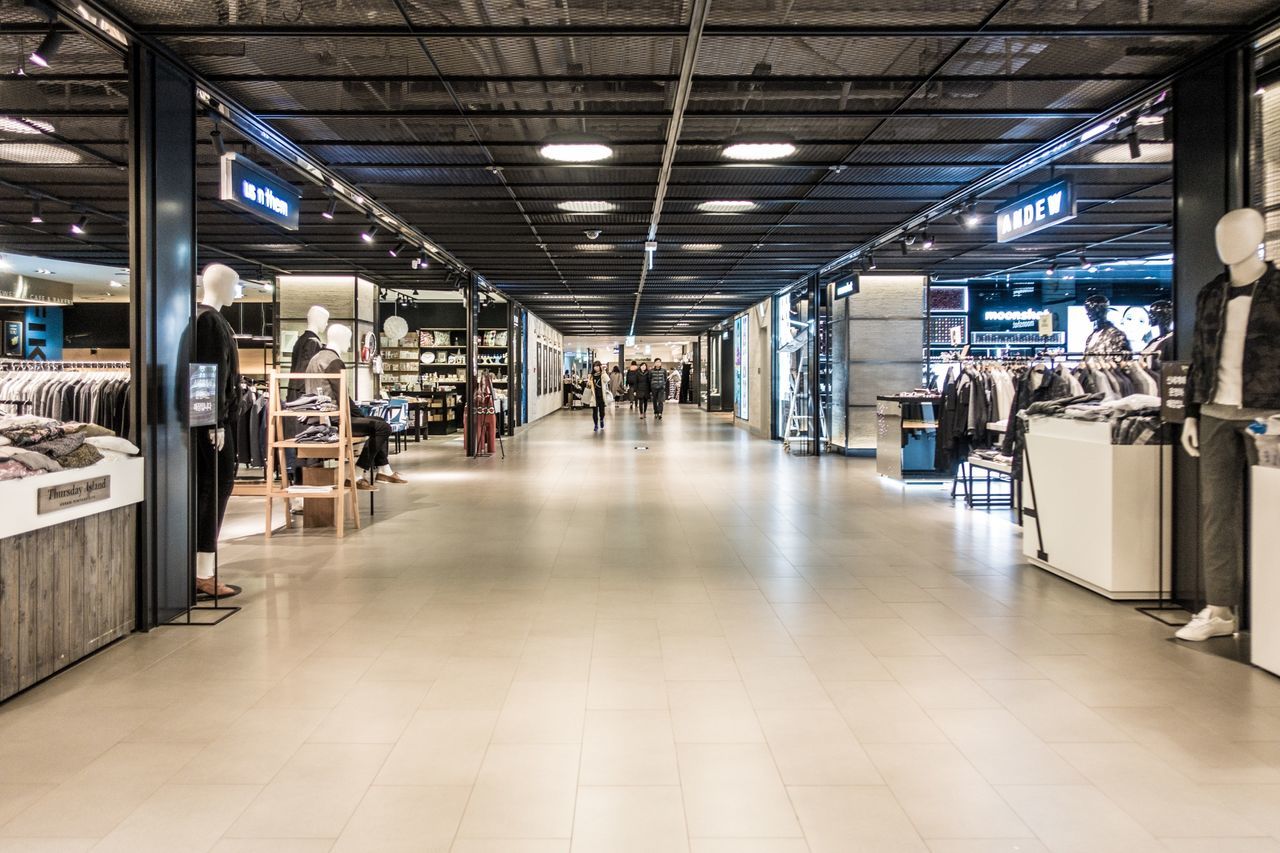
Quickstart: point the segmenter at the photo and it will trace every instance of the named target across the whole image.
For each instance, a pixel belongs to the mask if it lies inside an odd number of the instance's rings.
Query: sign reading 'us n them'
[[[1008,242],[1070,220],[1077,215],[1075,190],[1071,179],[1064,178],[1038,187],[996,210],[995,216],[998,242]]]

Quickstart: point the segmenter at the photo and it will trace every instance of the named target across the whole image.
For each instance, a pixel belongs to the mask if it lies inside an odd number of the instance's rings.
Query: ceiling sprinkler
[[[599,238],[602,232],[598,229],[593,229],[589,230],[586,230],[583,232],[589,240],[595,240]]]

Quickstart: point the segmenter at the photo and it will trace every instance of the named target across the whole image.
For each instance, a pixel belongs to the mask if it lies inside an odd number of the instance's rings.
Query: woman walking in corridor
[[[655,358],[649,374],[651,394],[656,420],[662,420],[665,402],[668,390],[667,372],[660,358]]]
[[[637,372],[634,389],[639,408],[641,421],[646,419],[649,400],[651,392],[649,366],[647,362],[640,362]]]
[[[608,385],[601,363],[597,361],[593,365],[587,380],[583,395],[583,402],[591,407],[595,432],[599,431],[605,427],[606,393]]]

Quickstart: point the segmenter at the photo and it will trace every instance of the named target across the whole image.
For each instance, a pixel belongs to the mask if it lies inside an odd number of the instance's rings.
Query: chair
[[[393,398],[384,405],[382,416],[387,422],[391,429],[394,451],[397,453],[404,449],[406,438],[411,426],[410,409],[410,401],[405,398]]]

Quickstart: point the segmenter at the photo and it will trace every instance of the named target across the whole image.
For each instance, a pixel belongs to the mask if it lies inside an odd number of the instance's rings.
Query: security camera
[[[583,231],[586,237],[591,240],[596,240],[602,234],[601,230],[595,229]]]

